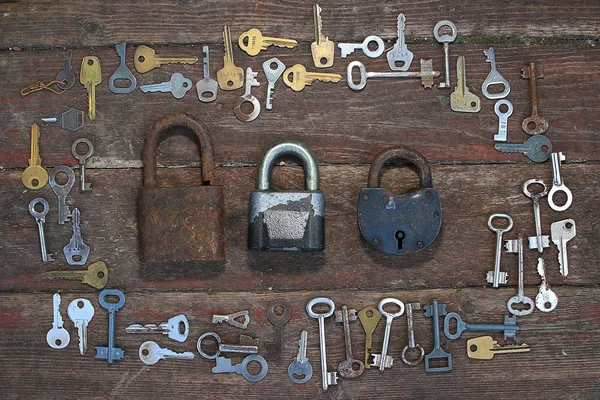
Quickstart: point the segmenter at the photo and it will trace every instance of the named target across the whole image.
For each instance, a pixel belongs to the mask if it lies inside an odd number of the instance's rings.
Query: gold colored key
[[[251,56],[256,56],[262,50],[267,50],[268,46],[274,45],[279,47],[290,48],[295,48],[298,44],[296,40],[262,36],[260,30],[253,28],[241,34],[239,38],[238,43],[241,49]]]
[[[192,56],[158,56],[152,48],[144,45],[140,45],[136,49],[134,57],[134,65],[137,72],[142,73],[148,72],[164,64],[176,63],[187,64],[194,64],[198,61],[198,57]]]
[[[469,358],[485,360],[488,360],[493,358],[495,354],[510,353],[519,353],[528,352],[532,349],[527,344],[515,345],[509,345],[501,346],[490,336],[483,336],[467,340],[467,354]]]
[[[368,306],[358,312],[358,316],[366,335],[365,350],[365,357],[364,366],[367,370],[371,367],[370,353],[372,346],[372,334],[376,328],[381,318],[381,314],[376,307]]]
[[[316,4],[313,7],[315,35],[315,41],[311,45],[311,51],[315,67],[321,68],[332,67],[334,60],[335,48],[335,44],[322,34],[322,30],[321,7]]]
[[[235,90],[241,88],[244,84],[245,75],[243,69],[235,65],[233,60],[231,36],[229,26],[225,25],[223,32],[223,39],[225,52],[224,57],[224,67],[217,71],[217,79],[219,86],[222,90]]]
[[[45,278],[52,280],[56,279],[77,280],[81,280],[82,283],[85,283],[97,289],[102,289],[106,286],[108,279],[108,270],[107,266],[104,262],[100,261],[89,265],[87,270],[67,270],[49,271],[45,273]]]
[[[29,166],[23,171],[22,178],[22,182],[27,189],[35,190],[43,188],[48,182],[48,173],[41,165],[42,161],[39,150],[40,127],[36,124],[31,125],[31,146],[29,162]]]
[[[95,120],[96,109],[95,98],[95,87],[102,82],[100,62],[98,58],[94,56],[87,56],[83,58],[80,73],[80,82],[86,89],[88,93],[88,116],[90,120]]]
[[[331,82],[338,83],[342,78],[342,76],[338,74],[324,73],[317,73],[307,72],[304,66],[300,64],[296,64],[285,71],[283,75],[284,83],[294,91],[302,91],[306,85],[311,85],[313,80],[317,80],[325,82]]]
[[[451,94],[450,98],[451,110],[458,112],[467,112],[474,113],[479,112],[481,107],[480,98],[474,94],[470,92],[466,84],[465,56],[459,56],[457,59],[457,85],[455,91]]]

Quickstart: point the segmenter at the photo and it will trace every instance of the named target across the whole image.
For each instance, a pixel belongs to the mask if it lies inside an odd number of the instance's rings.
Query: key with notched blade
[[[141,45],[136,48],[134,59],[134,65],[137,72],[142,73],[148,72],[164,64],[178,63],[185,64],[194,64],[198,61],[198,57],[192,56],[162,56],[156,55],[153,49],[145,45]]]
[[[509,345],[501,346],[490,336],[483,336],[470,339],[467,342],[467,353],[468,357],[473,359],[488,360],[492,359],[495,354],[512,353],[519,353],[528,352],[532,349],[527,344],[515,345]]]
[[[528,157],[531,160],[535,162],[544,162],[548,160],[552,153],[552,145],[549,139],[544,136],[539,135],[537,136],[532,136],[522,144],[502,143],[495,144],[494,148],[498,151],[505,153],[521,153]]]
[[[96,86],[102,82],[101,69],[99,59],[94,56],[85,56],[82,61],[80,73],[80,82],[86,89],[88,93],[88,116],[90,120],[95,120],[96,116],[95,91]]]
[[[45,273],[45,277],[51,280],[56,279],[79,280],[83,283],[85,283],[97,289],[102,289],[106,286],[108,279],[108,269],[106,263],[99,261],[88,266],[87,270],[65,270],[49,271]]]

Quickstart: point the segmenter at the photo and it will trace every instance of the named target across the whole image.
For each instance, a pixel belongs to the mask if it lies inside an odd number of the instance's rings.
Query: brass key
[[[466,112],[475,113],[480,111],[481,107],[480,98],[469,91],[466,82],[465,57],[460,55],[457,59],[457,85],[455,91],[451,94],[450,98],[451,110],[459,112]]]
[[[49,271],[45,273],[45,278],[52,280],[56,279],[77,280],[81,280],[82,283],[85,283],[97,289],[102,289],[106,286],[108,279],[108,270],[107,266],[104,262],[100,261],[89,265],[87,270],[65,270]]]
[[[98,58],[94,56],[87,56],[83,58],[80,73],[80,82],[86,89],[88,93],[88,116],[90,120],[95,120],[96,109],[95,100],[95,87],[102,82],[100,62]]]
[[[294,91],[302,91],[306,85],[311,85],[313,80],[317,80],[325,82],[331,82],[338,83],[342,78],[342,76],[338,74],[324,73],[317,73],[307,72],[304,66],[300,64],[296,64],[284,72],[283,77],[284,83]]]
[[[528,352],[532,349],[527,344],[515,345],[509,345],[501,346],[490,336],[483,336],[467,340],[467,354],[469,358],[485,360],[488,360],[493,358],[495,354],[510,353],[519,353]]]
[[[295,48],[298,44],[296,40],[262,36],[260,30],[253,28],[241,34],[238,41],[239,47],[244,51],[251,56],[257,56],[261,50],[267,50],[268,46],[274,45],[279,47],[290,48]]]
[[[22,173],[22,182],[27,189],[35,190],[43,188],[48,182],[48,173],[41,165],[42,161],[39,151],[40,127],[36,124],[31,125],[31,152],[29,160],[28,159],[29,165]]]
[[[225,51],[224,56],[224,67],[217,72],[217,79],[219,86],[222,90],[235,90],[241,88],[244,84],[245,73],[243,69],[235,65],[233,60],[231,36],[229,26],[225,25],[223,32],[223,39]]]
[[[311,51],[315,67],[322,68],[331,67],[334,61],[335,45],[333,41],[329,41],[329,39],[322,34],[322,30],[321,7],[316,4],[313,7],[315,35],[315,40],[311,45]]]
[[[152,48],[144,45],[140,45],[136,49],[134,57],[134,65],[136,70],[140,73],[146,73],[164,64],[176,63],[187,64],[194,64],[198,61],[198,57],[192,56],[157,56]]]
[[[369,370],[370,366],[370,360],[371,356],[370,353],[372,346],[372,335],[377,326],[379,321],[381,318],[381,313],[374,306],[368,306],[358,312],[358,316],[366,335],[365,350],[365,356],[364,367]]]

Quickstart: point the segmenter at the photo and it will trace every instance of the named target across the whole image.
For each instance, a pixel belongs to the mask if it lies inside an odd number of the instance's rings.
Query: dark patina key
[[[289,321],[290,315],[290,308],[288,304],[282,301],[274,301],[267,307],[267,319],[273,324],[275,333],[274,335],[275,341],[264,343],[267,350],[266,360],[275,361],[276,365],[281,365],[282,335],[282,330],[284,325]],[[279,315],[276,312],[276,308],[282,308],[283,312]]]

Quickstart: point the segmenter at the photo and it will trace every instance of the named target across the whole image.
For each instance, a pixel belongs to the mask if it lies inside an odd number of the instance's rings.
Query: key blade
[[[31,139],[30,154],[29,165],[36,165],[41,166],[42,160],[39,149],[40,127],[34,123],[31,127]]]
[[[208,46],[203,46],[203,70],[204,78],[210,78],[210,69],[209,54],[209,50]]]
[[[287,39],[272,37],[263,37],[263,46],[267,47],[271,45],[274,45],[278,47],[287,48],[295,48],[298,44],[299,43],[295,40],[291,39]]]
[[[59,307],[61,302],[61,298],[60,294],[57,293],[53,295],[53,327],[56,328],[62,328],[64,324],[64,322],[60,313],[60,311]]]
[[[319,45],[321,44],[323,40],[322,31],[322,22],[321,15],[320,15],[322,10],[320,6],[318,4],[314,4],[313,9],[313,14],[315,34],[316,44]]]
[[[54,271],[48,271],[44,274],[46,278],[52,280],[58,279],[73,280],[79,280],[83,279],[83,277],[88,271],[70,270],[56,270]]]
[[[324,82],[331,82],[336,83],[342,80],[342,76],[338,74],[324,73],[317,73],[307,72],[305,78],[305,83],[307,79],[308,80],[312,81],[317,80]],[[311,83],[306,83],[309,84]]]

